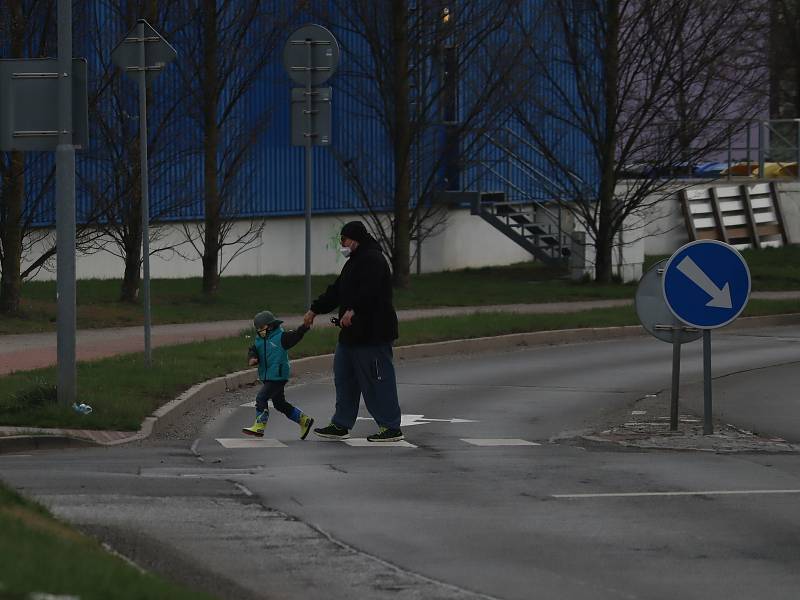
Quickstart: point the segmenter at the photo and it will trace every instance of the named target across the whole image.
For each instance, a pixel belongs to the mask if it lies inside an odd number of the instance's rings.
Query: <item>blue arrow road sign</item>
[[[749,268],[740,253],[730,245],[716,240],[698,240],[687,244],[676,251],[667,262],[662,279],[664,297],[669,310],[684,323],[702,329],[709,329],[721,327],[736,319],[745,307],[749,298],[751,283]]]

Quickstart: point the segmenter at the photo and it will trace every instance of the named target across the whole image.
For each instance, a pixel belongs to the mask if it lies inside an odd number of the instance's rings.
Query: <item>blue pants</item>
[[[347,345],[339,343],[336,347],[334,358],[334,376],[336,391],[336,410],[332,419],[333,423],[348,430],[353,428],[358,414],[360,396],[363,395],[367,409],[379,426],[395,429],[400,429],[401,415],[398,398],[391,344],[365,346],[357,345]]]
[[[286,401],[284,389],[288,381],[265,381],[256,396],[256,408],[257,420],[266,423],[269,416],[268,401],[272,400],[275,409],[287,416],[291,420],[299,423],[300,417],[304,413]]]

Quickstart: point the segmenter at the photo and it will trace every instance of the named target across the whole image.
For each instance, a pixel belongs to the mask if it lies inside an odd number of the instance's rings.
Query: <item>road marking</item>
[[[343,440],[346,444],[355,447],[393,447],[414,448],[418,447],[403,440],[391,442],[370,442],[365,438],[351,438]]]
[[[400,426],[402,428],[411,426],[428,424],[432,422],[461,423],[474,423],[479,421],[457,418],[444,419],[432,418],[427,418],[422,414],[402,414]],[[374,420],[368,417],[357,417],[357,420],[372,421]]]
[[[244,493],[245,495],[250,496],[250,497],[254,495],[252,491],[251,491],[245,486],[239,483],[234,483],[234,486]]]
[[[462,438],[461,440],[469,444],[477,446],[539,446],[541,444],[521,439],[507,438],[472,438],[466,439]]]
[[[249,448],[283,448],[288,446],[277,439],[263,438],[220,438],[215,440],[224,447],[232,449]]]
[[[556,498],[569,499],[594,498],[636,497],[655,497],[717,495],[758,495],[781,494],[800,494],[800,489],[779,489],[775,490],[726,490],[692,491],[652,492],[610,493],[561,494],[555,494],[550,497]]]

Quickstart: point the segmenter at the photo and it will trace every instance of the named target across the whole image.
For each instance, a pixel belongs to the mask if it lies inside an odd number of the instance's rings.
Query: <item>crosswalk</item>
[[[300,440],[281,440],[270,438],[216,438],[215,442],[228,449],[265,448],[286,448],[295,443],[309,444]],[[540,443],[516,438],[459,438],[459,441],[471,446],[486,447],[532,446],[540,446]],[[393,442],[370,442],[365,438],[350,438],[345,440],[330,442],[326,441],[321,443],[334,443],[345,444],[352,447],[362,448],[366,447],[380,450],[390,448],[404,448],[408,449],[418,448],[418,446],[405,440]]]

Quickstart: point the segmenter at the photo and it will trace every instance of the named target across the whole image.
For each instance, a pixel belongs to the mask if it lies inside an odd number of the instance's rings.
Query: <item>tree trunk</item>
[[[3,224],[0,234],[2,238],[2,260],[0,282],[0,312],[7,314],[19,313],[21,289],[22,220],[22,211],[24,199],[24,154],[20,152],[11,152],[8,171],[3,178],[1,196],[3,203],[2,216],[0,220]]]
[[[142,140],[136,135],[129,157],[133,164],[129,172],[132,178],[128,186],[127,202],[123,202],[128,208],[125,220],[125,227],[123,243],[124,273],[120,291],[120,302],[137,303],[141,282],[141,276],[143,241],[141,171],[142,166],[140,147]],[[145,7],[145,18],[151,23],[157,22],[158,13],[158,0],[150,0]],[[125,27],[132,27],[138,16],[135,5],[128,5],[129,12]],[[146,92],[146,104],[149,108],[153,103],[152,90],[148,85]]]
[[[133,303],[137,302],[140,285],[141,251],[142,247],[141,242],[141,229],[139,229],[139,235],[132,239],[130,245],[126,244],[124,260],[125,266],[121,290],[120,301]]]
[[[612,252],[614,237],[614,232],[611,226],[611,219],[609,214],[613,205],[614,199],[613,189],[604,191],[601,187],[600,197],[598,200],[600,203],[600,211],[595,242],[595,281],[602,283],[609,283],[612,281],[613,269],[613,256]]]
[[[392,0],[392,45],[394,61],[394,124],[393,146],[395,185],[393,269],[393,280],[395,287],[404,288],[408,286],[410,274],[410,192],[411,188],[410,151],[411,128],[409,103],[410,97],[409,46],[407,23],[408,13],[406,0]]]
[[[137,167],[132,172],[133,180],[129,188],[130,192],[123,243],[123,250],[125,267],[120,296],[121,302],[137,303],[141,280],[142,239],[143,231],[141,216],[141,180],[139,170],[141,166],[138,153],[138,140],[135,145]]]
[[[218,158],[219,132],[217,119],[218,105],[218,96],[216,92],[218,85],[217,47],[218,45],[216,9],[216,0],[204,0],[203,26],[205,39],[204,52],[203,82],[204,142],[204,195],[205,217],[204,246],[202,261],[203,267],[203,294],[211,295],[217,290],[219,282],[219,241],[221,224],[220,219],[220,203],[217,174],[218,170]]]
[[[605,120],[603,126],[600,154],[599,214],[595,244],[596,252],[595,281],[609,284],[613,274],[612,252],[615,229],[614,215],[616,198],[615,193],[616,180],[615,175],[617,122],[619,63],[618,43],[619,39],[619,0],[606,0],[606,23],[607,31],[603,55],[604,73],[603,89],[605,112]]]
[[[22,222],[22,214],[24,199],[24,154],[20,152],[9,152],[8,170],[3,175],[0,196],[4,205],[0,208],[0,236],[2,244],[2,260],[0,278],[0,312],[7,314],[17,313],[20,307],[22,242],[23,235]],[[10,57],[19,58],[23,56],[24,36],[26,24],[21,0],[10,0],[8,6],[11,20],[9,24],[10,34]]]

